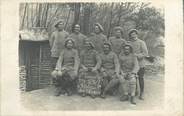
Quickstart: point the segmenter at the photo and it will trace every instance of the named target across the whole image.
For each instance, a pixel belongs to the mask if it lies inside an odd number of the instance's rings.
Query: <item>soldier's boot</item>
[[[143,92],[141,92],[139,98],[140,100],[144,100]]]
[[[56,87],[54,94],[56,96],[60,96],[61,92],[61,91],[60,87]]]
[[[89,96],[91,96],[91,98],[95,99],[96,97],[97,96],[93,94]]]
[[[87,95],[85,93],[81,93],[81,96],[84,97]]]
[[[127,101],[128,99],[128,95],[123,95],[125,96],[120,97],[120,101]]]
[[[74,95],[73,94],[72,90],[70,89],[72,88],[69,88],[65,91],[67,91],[67,95],[70,96]]]
[[[106,94],[107,93],[103,92],[102,91],[101,98],[105,99],[106,98]]]
[[[62,89],[60,90],[60,94],[64,94],[62,95],[66,94],[66,90]]]
[[[130,100],[131,104],[137,105],[136,104],[135,99],[134,95],[133,97],[132,95]]]

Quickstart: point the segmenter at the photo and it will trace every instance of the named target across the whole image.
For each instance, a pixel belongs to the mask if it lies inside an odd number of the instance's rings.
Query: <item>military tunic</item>
[[[65,41],[69,35],[68,32],[64,31],[56,31],[54,32],[53,32],[49,41],[51,49],[51,57],[59,57],[60,53],[65,47],[64,45]]]
[[[133,49],[133,52],[137,57],[139,64],[140,68],[145,67],[145,64],[144,57],[148,55],[148,52],[147,47],[144,41],[139,39],[135,40],[130,41],[130,43]]]
[[[113,52],[111,51],[107,54],[102,53],[100,56],[102,61],[101,68],[101,74],[103,78],[102,81],[102,88],[105,89],[105,88],[109,83],[112,79],[116,79],[117,78],[117,74],[119,74],[119,63],[118,58],[116,54]]]
[[[104,52],[103,51],[103,46],[104,42],[107,42],[107,37],[103,34],[102,33],[96,34],[97,33],[92,33],[90,37],[89,37],[91,41],[92,41],[95,46],[95,49],[100,53]]]
[[[109,40],[112,45],[112,49],[118,56],[120,53],[122,48],[122,44],[123,46],[126,42],[127,41],[122,38],[110,37]]]
[[[56,69],[57,70],[62,72],[62,77],[58,77],[57,80],[57,84],[60,86],[62,86],[62,88],[67,89],[72,87],[73,80],[75,80],[77,76],[77,72],[79,67],[79,58],[77,50],[73,49],[69,50],[67,49],[63,49],[61,53],[59,58],[57,62]]]
[[[81,33],[75,34],[77,33],[72,33],[68,36],[74,39],[75,41],[75,46],[79,53],[80,55],[80,53],[84,47],[83,48],[84,41],[87,37]]]
[[[122,74],[122,76],[121,81],[120,81],[124,89],[123,92],[124,90],[124,95],[128,95],[129,92],[132,96],[135,96],[136,86],[136,75],[139,69],[139,67],[137,59],[135,55],[131,53],[132,54],[127,55],[121,54],[119,55],[120,67]]]
[[[101,91],[100,79],[98,71],[97,71],[94,72],[89,69],[92,68],[90,69],[94,68],[99,69],[100,67],[101,61],[99,56],[96,50],[92,49],[90,50],[85,50],[81,52],[80,59],[81,66],[79,67],[81,67],[79,71],[78,89],[78,92],[81,93],[85,93],[91,95],[98,95],[102,92]],[[84,70],[84,68],[83,67],[89,68],[87,69],[89,70]]]

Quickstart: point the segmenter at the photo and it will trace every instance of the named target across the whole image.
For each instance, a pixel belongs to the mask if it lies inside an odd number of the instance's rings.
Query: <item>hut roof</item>
[[[44,41],[48,41],[49,40],[48,33],[44,31],[38,31],[40,32],[36,31],[32,30],[33,31],[23,30],[21,31],[19,31],[19,40],[28,41],[39,41],[37,42]]]

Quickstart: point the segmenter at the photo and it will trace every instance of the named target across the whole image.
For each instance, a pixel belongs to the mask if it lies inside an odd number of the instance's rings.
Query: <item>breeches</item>
[[[122,82],[123,85],[124,95],[126,95],[130,94],[131,96],[135,96],[136,86],[136,78],[132,78],[129,80],[125,80],[125,78],[123,84]]]

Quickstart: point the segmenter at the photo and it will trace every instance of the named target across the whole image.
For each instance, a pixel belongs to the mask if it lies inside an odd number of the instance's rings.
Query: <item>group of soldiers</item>
[[[139,99],[143,100],[144,86],[144,78],[145,66],[144,59],[148,54],[147,48],[145,42],[138,38],[138,32],[135,28],[129,31],[129,38],[127,39],[122,38],[123,36],[123,32],[122,28],[118,26],[114,28],[114,36],[108,39],[103,33],[104,29],[98,22],[94,26],[94,32],[88,37],[84,35],[80,32],[80,24],[75,24],[72,30],[72,33],[70,34],[64,30],[64,21],[58,21],[55,26],[57,30],[51,34],[50,41],[52,62],[53,72],[50,74],[52,75],[54,84],[56,88],[55,95],[58,96],[61,94],[66,94],[70,96],[76,91],[84,98],[87,94],[93,98],[97,97],[106,98],[107,94],[113,94],[117,89],[120,93],[120,101],[125,101],[130,100],[130,104],[136,104],[135,99],[136,91],[138,87],[136,82],[139,82],[140,91],[139,94]]]

